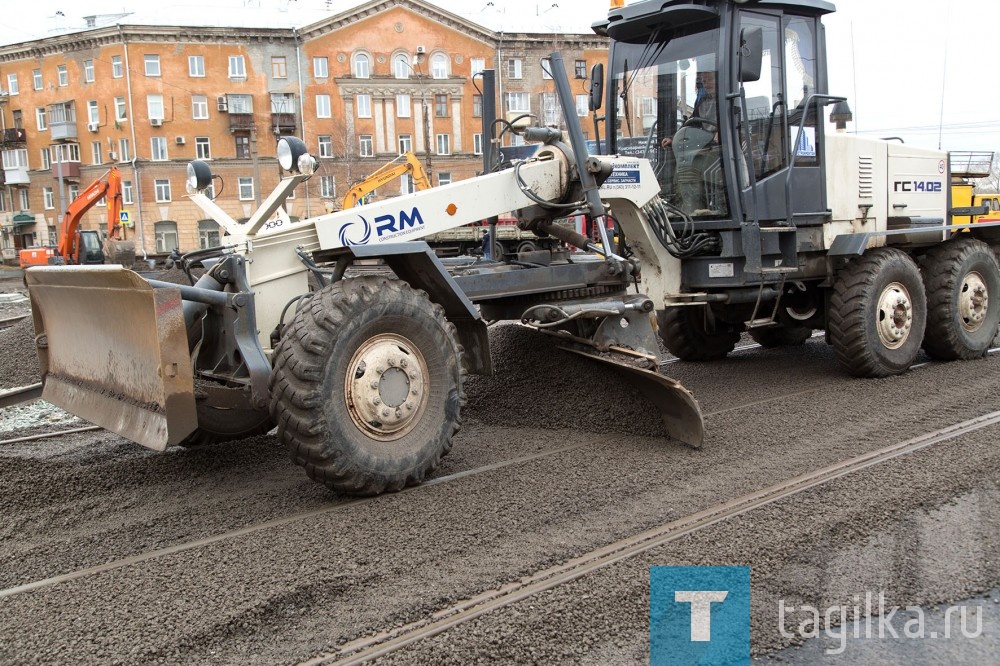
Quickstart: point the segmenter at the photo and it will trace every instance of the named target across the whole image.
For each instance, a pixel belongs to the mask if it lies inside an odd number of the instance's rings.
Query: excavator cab
[[[79,254],[76,263],[81,264],[101,264],[105,263],[105,258],[99,233],[93,230],[80,230],[77,248]]]

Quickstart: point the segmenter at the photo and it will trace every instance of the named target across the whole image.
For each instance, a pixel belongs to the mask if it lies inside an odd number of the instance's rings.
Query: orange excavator
[[[417,157],[411,152],[407,152],[367,176],[348,190],[343,200],[342,209],[351,208],[362,203],[365,196],[387,183],[408,173],[412,178],[416,191],[422,191],[430,188],[431,184],[422,165]]]
[[[135,255],[134,242],[126,240],[120,220],[122,205],[121,174],[113,165],[106,174],[89,185],[68,207],[64,215],[58,245],[54,248],[31,248],[20,251],[20,266],[25,268],[35,265],[62,264],[88,264],[119,263],[129,267],[134,263]],[[85,213],[103,198],[107,201],[107,238],[102,244],[99,230],[79,229],[79,223]]]

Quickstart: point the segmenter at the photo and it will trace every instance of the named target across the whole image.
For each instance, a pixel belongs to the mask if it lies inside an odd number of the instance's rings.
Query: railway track
[[[539,571],[534,574],[436,611],[426,620],[405,625],[345,644],[337,651],[300,662],[299,666],[347,666],[365,663],[398,651],[414,643],[440,634],[453,628],[561,585],[569,583],[600,569],[670,543],[704,528],[790,497],[842,477],[879,464],[1000,423],[1000,411],[995,411],[878,450],[862,454],[717,505],[587,553],[560,565]]]

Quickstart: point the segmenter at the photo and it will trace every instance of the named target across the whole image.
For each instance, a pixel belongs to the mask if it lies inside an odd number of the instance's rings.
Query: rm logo
[[[656,566],[650,568],[650,666],[706,664],[747,665],[750,659],[750,567],[678,567]]]

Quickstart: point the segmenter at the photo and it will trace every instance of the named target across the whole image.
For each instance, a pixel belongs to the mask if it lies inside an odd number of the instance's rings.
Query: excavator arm
[[[57,249],[58,253],[66,263],[75,264],[81,263],[79,223],[83,216],[104,197],[107,204],[107,234],[111,249],[106,246],[104,250],[105,256],[119,263],[127,263],[120,260],[123,255],[135,256],[131,243],[125,243],[120,222],[120,215],[122,208],[122,191],[120,170],[113,166],[103,176],[92,183],[68,206],[64,216]]]
[[[357,183],[348,191],[343,200],[342,209],[352,208],[359,204],[364,196],[385,184],[399,178],[403,175],[409,173],[413,179],[416,190],[421,191],[431,188],[431,183],[419,159],[410,151],[383,166]]]

